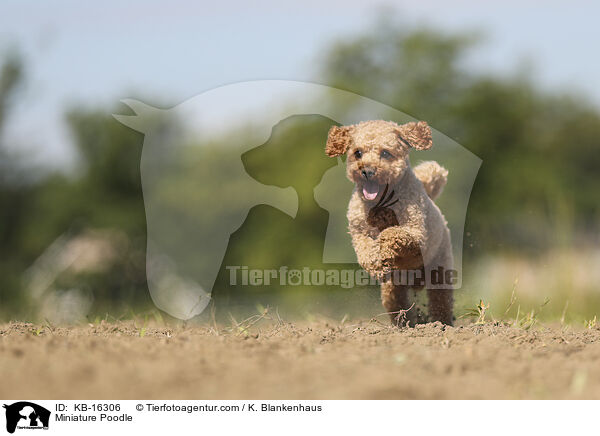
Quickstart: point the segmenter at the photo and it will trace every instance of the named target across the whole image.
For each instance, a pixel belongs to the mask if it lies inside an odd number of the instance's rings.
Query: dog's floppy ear
[[[326,154],[330,157],[340,156],[346,153],[351,143],[350,126],[332,126],[329,131],[326,145],[325,150]]]
[[[417,122],[410,122],[399,126],[398,130],[400,139],[408,145],[418,150],[426,150],[432,147],[433,143],[431,129],[426,121],[419,121]]]

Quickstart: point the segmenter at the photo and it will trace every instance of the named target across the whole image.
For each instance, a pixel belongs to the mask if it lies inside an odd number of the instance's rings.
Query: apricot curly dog
[[[410,288],[418,289],[428,285],[428,322],[439,321],[449,325],[453,324],[453,290],[451,285],[433,286],[426,279],[431,272],[440,268],[451,272],[453,263],[450,235],[445,218],[433,201],[441,192],[447,181],[448,171],[433,161],[421,163],[412,170],[408,157],[410,148],[421,150],[429,149],[432,145],[431,129],[426,122],[422,121],[399,125],[393,122],[376,120],[342,127],[335,126],[330,129],[326,147],[326,154],[331,157],[347,154],[347,177],[356,184],[350,201],[347,215],[352,242],[360,265],[371,274],[382,280],[381,291],[382,303],[394,322],[399,325],[413,324],[419,319],[416,310],[411,310],[408,292]],[[402,270],[422,273],[422,280],[409,284],[392,279],[394,272]]]

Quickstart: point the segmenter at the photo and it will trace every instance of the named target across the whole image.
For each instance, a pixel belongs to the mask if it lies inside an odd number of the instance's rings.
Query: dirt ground
[[[70,328],[59,328],[21,323],[0,325],[0,367],[3,373],[0,397],[8,399],[348,399],[519,399],[600,398],[600,329],[582,329],[536,326],[529,330],[493,324],[448,327],[432,324],[400,330],[373,320],[332,324],[323,321],[295,324],[279,323],[218,331],[209,327],[140,328],[131,322],[93,324]]]

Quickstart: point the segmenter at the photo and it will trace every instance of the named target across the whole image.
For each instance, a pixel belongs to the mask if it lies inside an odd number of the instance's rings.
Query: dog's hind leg
[[[434,322],[439,321],[444,324],[452,326],[453,324],[453,289],[428,289],[428,322]]]
[[[449,231],[445,233],[445,244],[446,250],[441,250],[435,258],[431,260],[429,264],[425,269],[425,274],[428,279],[428,313],[429,311],[428,322],[434,322],[439,321],[447,325],[453,325],[453,305],[454,301],[453,294],[454,282],[446,282],[446,276],[444,272],[453,271],[453,258],[451,250]],[[443,272],[437,275],[435,281],[434,278],[435,269],[439,271],[440,267]]]
[[[410,305],[409,296],[409,287],[402,285],[396,285],[390,280],[381,283],[381,295],[382,303],[387,313],[389,313],[392,323],[398,326],[403,326],[414,325],[416,319]]]

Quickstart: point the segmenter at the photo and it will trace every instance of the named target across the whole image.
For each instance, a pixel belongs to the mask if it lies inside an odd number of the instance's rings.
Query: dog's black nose
[[[365,177],[365,179],[369,179],[373,177],[375,174],[375,170],[371,169],[363,169],[362,172],[363,177]]]

